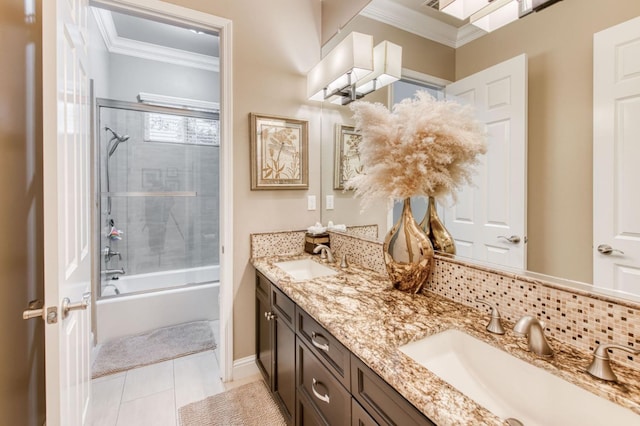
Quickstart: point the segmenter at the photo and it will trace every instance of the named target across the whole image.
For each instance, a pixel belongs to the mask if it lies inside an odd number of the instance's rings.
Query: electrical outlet
[[[308,198],[308,209],[309,211],[316,210],[316,196],[314,195],[309,195]]]
[[[334,196],[332,195],[327,195],[326,198],[326,209],[329,210],[333,210],[334,208]]]

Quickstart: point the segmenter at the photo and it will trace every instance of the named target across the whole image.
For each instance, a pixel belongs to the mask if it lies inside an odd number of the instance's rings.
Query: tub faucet
[[[321,257],[322,262],[329,263],[334,263],[335,261],[333,254],[328,246],[327,246],[323,244],[319,244],[314,248],[313,252],[317,254],[317,253],[321,253],[320,259]]]
[[[553,356],[553,351],[549,345],[544,334],[544,330],[539,320],[531,316],[523,316],[516,324],[513,329],[516,335],[526,336],[528,340],[528,346],[530,351],[539,356],[545,357],[549,357]]]
[[[594,377],[608,381],[616,381],[617,379],[610,365],[610,358],[608,353],[608,349],[620,349],[636,355],[640,354],[640,351],[626,346],[615,344],[599,344],[593,354],[593,360],[586,371]]]
[[[119,275],[124,275],[125,273],[124,267],[119,269],[106,269],[101,272],[103,274],[108,276]]]

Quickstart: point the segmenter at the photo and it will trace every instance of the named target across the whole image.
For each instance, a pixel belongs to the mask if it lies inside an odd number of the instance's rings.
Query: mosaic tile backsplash
[[[496,304],[503,318],[513,323],[524,315],[531,315],[544,321],[547,335],[588,352],[592,351],[601,343],[616,343],[640,350],[640,304],[558,287],[554,284],[498,270],[482,267],[456,260],[437,257],[434,271],[424,291],[430,291],[462,304],[490,313],[490,308],[473,301],[478,296]],[[337,260],[346,254],[348,261],[380,273],[386,272],[381,242],[342,233],[330,232],[331,246]],[[272,255],[302,253],[304,243],[304,231],[251,235],[252,258]],[[623,351],[613,351],[610,355],[612,359],[636,369],[640,369],[640,356],[635,356]]]

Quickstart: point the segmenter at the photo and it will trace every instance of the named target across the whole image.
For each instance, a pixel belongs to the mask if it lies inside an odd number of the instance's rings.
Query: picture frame
[[[361,141],[362,137],[360,133],[355,131],[354,127],[338,123],[336,124],[335,137],[334,175],[334,189],[341,190],[345,189],[344,183],[349,179],[362,172],[362,165],[360,159],[359,145]]]
[[[278,116],[250,113],[250,132],[251,190],[307,189],[308,185],[308,121]]]

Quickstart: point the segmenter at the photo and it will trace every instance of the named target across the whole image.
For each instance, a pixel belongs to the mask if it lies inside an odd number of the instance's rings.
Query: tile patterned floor
[[[99,378],[92,381],[92,426],[178,426],[178,409],[183,406],[221,392],[240,383],[234,382],[225,386],[220,379],[220,371],[216,351],[211,350]],[[244,383],[258,379],[257,375],[241,381]],[[217,339],[217,329],[215,334]]]

